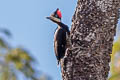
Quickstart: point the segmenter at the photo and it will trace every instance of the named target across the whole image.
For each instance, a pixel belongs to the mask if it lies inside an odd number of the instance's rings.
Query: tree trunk
[[[63,80],[107,80],[110,68],[109,66],[110,58],[111,60],[110,54],[112,53],[112,49],[113,41],[116,30],[116,25],[118,21],[118,9],[120,5],[120,0],[78,0],[77,6],[72,20],[72,25],[70,37],[71,43],[71,47],[69,47],[66,51],[65,57],[61,60],[61,68],[62,76]]]

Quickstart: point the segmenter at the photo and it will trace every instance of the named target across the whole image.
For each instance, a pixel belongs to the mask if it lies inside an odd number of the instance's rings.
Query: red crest
[[[57,16],[58,14],[59,18],[62,18],[62,15],[60,10],[58,8],[57,12]]]

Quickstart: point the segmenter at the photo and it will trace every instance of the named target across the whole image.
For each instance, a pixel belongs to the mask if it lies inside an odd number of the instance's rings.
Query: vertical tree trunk
[[[70,37],[71,39],[71,47],[67,49],[65,56],[61,62],[61,67],[63,80],[107,80],[109,71],[110,70],[109,65],[110,59],[110,55],[112,52],[112,46],[114,37],[116,30],[116,25],[118,21],[118,9],[120,4],[120,0],[78,0],[77,6],[72,20],[72,25]]]

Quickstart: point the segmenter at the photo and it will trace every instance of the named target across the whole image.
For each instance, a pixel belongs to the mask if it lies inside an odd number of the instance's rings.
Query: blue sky
[[[61,78],[60,70],[57,66],[56,58],[54,54],[53,45],[53,40],[54,30],[56,29],[57,25],[46,19],[45,17],[50,15],[50,14],[56,10],[56,8],[60,8],[63,17],[62,21],[66,24],[70,26],[71,24],[72,15],[73,15],[76,5],[77,1],[71,0],[0,0],[0,27],[3,27],[9,29],[13,35],[13,39],[9,39],[9,41],[14,47],[19,46],[23,47],[27,49],[28,49],[38,62],[37,67],[39,69],[44,73],[51,76],[53,79],[54,80],[60,80]]]
[[[57,25],[46,19],[45,17],[48,16],[58,8],[61,10],[63,18],[62,21],[69,26],[71,26],[71,20],[76,6],[77,2],[76,0],[0,0],[0,27],[4,27],[10,30],[13,35],[13,39],[11,39],[9,40],[11,44],[15,47],[17,46],[21,46],[27,49],[28,49],[38,62],[37,67],[39,69],[44,73],[51,76],[53,79],[54,80],[60,80],[61,78],[60,70],[57,66],[56,58],[54,54],[53,45],[53,38],[54,32],[57,26]]]

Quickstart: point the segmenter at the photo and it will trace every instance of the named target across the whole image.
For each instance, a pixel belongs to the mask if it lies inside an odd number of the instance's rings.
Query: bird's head
[[[48,19],[56,23],[62,22],[61,21],[62,15],[60,10],[57,8],[55,12],[53,13],[48,17],[45,17]]]

